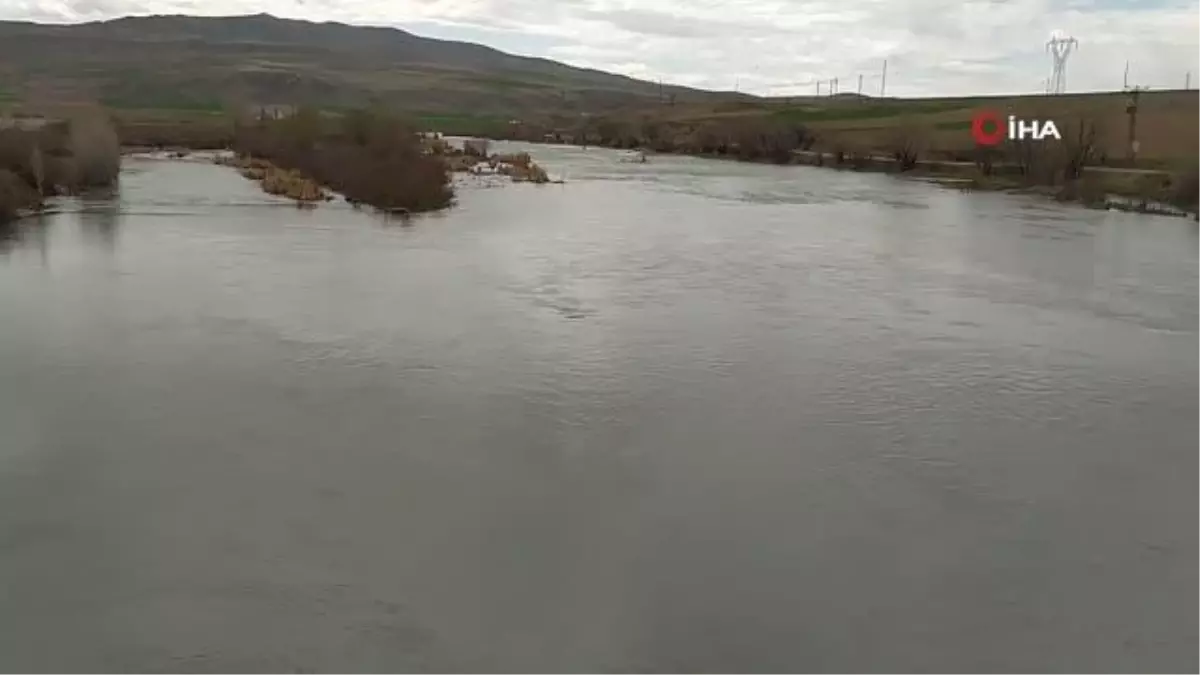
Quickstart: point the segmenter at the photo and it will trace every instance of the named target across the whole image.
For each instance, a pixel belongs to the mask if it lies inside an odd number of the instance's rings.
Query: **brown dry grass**
[[[327,199],[327,193],[317,182],[298,171],[278,167],[268,161],[253,157],[236,157],[217,161],[219,163],[236,167],[243,177],[259,182],[264,192],[274,195],[283,196],[301,202],[319,202]]]

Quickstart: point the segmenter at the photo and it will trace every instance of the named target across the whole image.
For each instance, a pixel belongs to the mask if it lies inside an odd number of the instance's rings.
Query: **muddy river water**
[[[607,151],[537,146],[534,156],[566,185],[464,185],[454,210],[408,220],[386,220],[335,202],[307,212],[267,196],[231,170],[201,162],[128,159],[119,195],[74,201],[0,239],[0,671],[554,671],[1197,670],[1197,227],[1192,221],[1083,210],[1005,194],[972,195],[884,176],[658,157],[636,166]]]

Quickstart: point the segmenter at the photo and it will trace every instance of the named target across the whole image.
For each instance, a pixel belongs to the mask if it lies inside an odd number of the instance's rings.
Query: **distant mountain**
[[[21,22],[0,22],[0,100],[54,101],[97,100],[118,108],[215,109],[238,105],[317,105],[330,108],[350,107],[379,102],[421,114],[515,115],[530,111],[542,113],[600,112],[675,98],[678,103],[704,103],[753,98],[729,92],[711,92],[659,84],[542,59],[517,56],[476,44],[425,38],[397,29],[291,20],[261,14],[227,17],[148,16],[72,25],[50,25]]]

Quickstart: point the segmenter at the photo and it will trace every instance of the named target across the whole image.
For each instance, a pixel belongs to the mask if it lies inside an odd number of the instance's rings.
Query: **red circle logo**
[[[985,146],[999,145],[1006,135],[1002,117],[998,112],[990,110],[984,110],[976,113],[972,119],[971,133],[976,143]]]

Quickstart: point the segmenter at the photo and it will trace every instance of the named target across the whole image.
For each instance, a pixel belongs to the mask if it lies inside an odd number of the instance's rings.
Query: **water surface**
[[[455,210],[409,220],[385,220],[335,203],[308,212],[266,196],[231,170],[198,162],[128,161],[119,196],[79,201],[0,240],[0,670],[273,671],[830,671],[1197,670],[1197,228],[1190,221],[1089,211],[999,194],[971,195],[882,176],[668,158],[630,166],[608,151],[537,147],[534,155],[567,185],[467,185]]]

